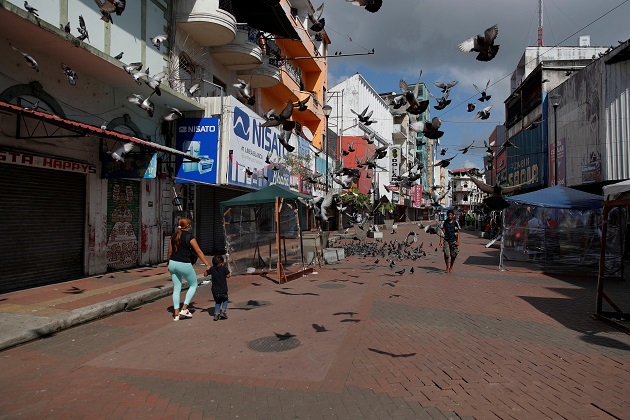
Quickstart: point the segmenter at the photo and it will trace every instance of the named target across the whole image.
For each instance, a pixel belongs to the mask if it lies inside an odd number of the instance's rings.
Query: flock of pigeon
[[[373,241],[357,241],[357,236],[350,241],[340,238],[338,244],[332,245],[344,249],[344,254],[346,257],[355,256],[366,259],[376,258],[372,263],[374,267],[388,267],[392,272],[401,276],[407,272],[413,274],[415,270],[414,267],[406,268],[396,269],[398,263],[406,261],[415,261],[428,255],[424,247],[424,241],[417,245],[418,235],[415,231],[410,231],[404,241],[401,242],[396,239],[387,241],[380,239],[376,239]],[[395,285],[386,283],[384,285],[393,286]],[[433,242],[428,246],[433,247]],[[435,253],[439,249],[435,247]]]
[[[418,100],[422,74],[421,70],[418,81],[412,88],[401,78],[400,83],[401,94],[393,97],[390,106],[392,113],[400,115],[405,112],[410,116],[410,129],[439,144],[439,139],[445,134],[441,129],[442,119],[435,117],[430,120],[422,120],[421,115],[429,108],[430,100]],[[374,169],[378,167],[377,160],[387,157],[387,146],[376,149],[373,155],[362,159],[355,156],[356,167],[343,167],[343,158],[332,172],[332,181],[338,184],[344,189],[350,188],[353,183],[357,183],[361,174],[360,168]],[[478,61],[486,62],[495,58],[500,46],[495,44],[499,28],[495,25],[485,30],[483,34],[473,36],[457,45],[462,52],[476,52]],[[285,108],[279,113],[272,109],[264,115],[266,121],[262,126],[276,126],[280,128],[280,142],[289,153],[295,149],[287,143],[296,124],[290,120],[294,107],[301,111],[306,109],[306,103],[298,104],[287,101]],[[321,222],[328,220],[327,213],[334,203],[342,202],[341,197],[331,192],[324,197],[316,197],[307,202],[308,206],[314,209],[317,219]],[[410,186],[421,177],[424,166],[420,161],[408,166],[408,171],[391,180],[390,184],[383,187],[388,191],[395,186]],[[431,96],[438,103],[433,107],[437,110],[444,110],[451,102],[449,96],[451,89],[457,85],[457,80],[449,83],[435,82],[435,86],[441,90],[442,97]],[[324,6],[323,2],[315,11],[307,16],[310,23],[310,30],[317,34],[325,29]],[[373,113],[368,107],[359,112],[351,108],[352,113],[356,115],[358,122],[366,127],[379,122],[371,117]],[[372,218],[376,209],[355,209],[350,222],[359,220],[366,221]],[[352,4],[365,7],[369,12],[376,12],[382,5],[382,1],[358,1],[346,0]],[[440,195],[435,187],[431,189],[432,205],[437,206],[446,195],[448,190]],[[484,103],[492,97],[486,92],[490,86],[490,79],[483,90],[473,85],[480,94],[478,101]],[[487,106],[477,112],[475,119],[488,120],[492,106]],[[451,157],[442,159],[433,166],[447,167],[457,154]],[[365,134],[361,137],[368,144],[373,144],[376,133]],[[355,151],[354,142],[341,152],[341,157],[346,156]],[[322,175],[315,173],[306,180],[312,183],[319,183]],[[458,151],[464,154],[474,146],[474,142]],[[469,102],[467,110],[472,113],[477,105]],[[445,156],[447,149],[442,149],[441,156]],[[486,145],[488,153],[493,153],[491,148]],[[404,111],[397,111],[404,107]]]
[[[419,120],[420,116],[429,106],[429,100],[419,101],[418,97],[420,82],[420,78],[412,90],[404,80],[400,80],[401,94],[393,98],[391,104],[392,110],[396,110],[406,105],[405,111],[410,115],[410,129],[421,134],[438,143],[444,132],[440,130],[442,119],[435,117],[429,121]],[[142,71],[143,63],[133,62],[122,66],[138,85],[144,84],[152,90],[148,96],[136,93],[128,95],[128,101],[144,110],[151,119],[154,115],[155,107],[150,97],[161,94],[160,86],[166,75],[163,71],[151,76],[149,69]],[[278,127],[280,131],[279,141],[287,152],[294,152],[294,147],[289,144],[290,135],[296,127],[296,122],[291,120],[293,110],[306,111],[309,95],[305,99],[297,102],[287,101],[283,111],[277,112],[272,108],[264,116],[265,120],[264,127]],[[478,61],[491,61],[500,49],[495,43],[499,28],[495,25],[485,30],[484,34],[473,36],[458,45],[462,52],[476,52]],[[358,168],[374,169],[378,167],[377,161],[387,156],[387,147],[381,147],[363,161],[356,158],[357,168],[337,167],[333,172],[332,180],[346,189],[358,181],[361,174]],[[113,15],[121,16],[126,6],[126,0],[94,0],[102,15],[101,20],[114,25]],[[422,162],[410,166],[408,171],[392,181],[391,185],[410,185],[421,176],[423,168]],[[449,83],[435,82],[435,86],[441,89],[442,97],[431,96],[438,102],[433,108],[441,111],[452,102],[448,98],[451,90],[458,82],[454,81]],[[307,15],[311,25],[310,29],[317,34],[325,29],[324,4],[322,3],[314,12]],[[254,105],[256,100],[250,84],[240,79],[235,86],[240,97],[249,105]],[[345,0],[354,5],[364,7],[368,12],[375,13],[382,7],[382,0]],[[372,111],[367,107],[362,112],[352,111],[365,127],[378,122],[372,118]],[[79,77],[75,70],[62,62],[60,66],[70,85],[75,86]],[[79,23],[77,40],[89,42],[89,32],[83,17],[79,15]],[[40,68],[36,60],[29,54],[11,45],[35,71],[39,72]],[[326,209],[333,200],[327,196],[312,205],[323,204],[319,219],[324,222],[327,218]],[[182,113],[176,108],[167,106],[170,112],[161,117],[168,122],[183,117]],[[150,38],[151,43],[159,50],[168,37],[164,33]],[[487,101],[492,97],[486,93],[490,85],[489,80],[483,90],[474,85],[481,95],[478,99],[481,103]],[[475,118],[489,119],[491,106],[487,106],[476,113]],[[38,20],[38,10],[24,1],[24,8]],[[435,166],[447,167],[456,155],[440,160]],[[69,38],[73,36],[70,22],[61,26]],[[369,144],[374,143],[375,133],[363,135],[363,139]],[[262,0],[265,5],[277,5],[280,0]],[[199,83],[188,89],[192,96],[199,90]],[[123,147],[120,154],[111,154],[123,160],[127,150]],[[308,180],[313,183],[318,182],[320,175],[314,174]],[[469,103],[468,112],[474,112],[475,104]],[[460,150],[464,155],[472,145]],[[114,58],[120,60],[124,57],[122,52]],[[346,155],[353,150],[348,150],[341,153]],[[444,156],[447,149],[443,149]]]

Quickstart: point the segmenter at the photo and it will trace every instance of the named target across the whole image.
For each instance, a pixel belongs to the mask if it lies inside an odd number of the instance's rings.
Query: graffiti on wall
[[[107,264],[109,269],[119,269],[137,266],[139,245],[138,237],[139,195],[139,187],[137,182],[125,180],[110,180],[108,186],[108,195],[107,228],[108,233],[107,250]]]

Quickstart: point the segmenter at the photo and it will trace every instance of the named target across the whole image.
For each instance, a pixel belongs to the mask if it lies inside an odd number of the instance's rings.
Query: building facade
[[[2,217],[15,221],[3,229],[0,251],[19,273],[4,268],[0,277],[0,291],[14,290],[163,261],[171,234],[179,217],[188,216],[204,253],[225,252],[219,202],[274,183],[289,187],[300,183],[281,163],[287,151],[279,142],[277,127],[260,127],[271,108],[280,111],[289,101],[308,100],[308,109],[292,113],[296,125],[288,142],[298,153],[311,154],[320,148],[325,125],[322,110],[326,88],[326,33],[316,34],[307,29],[307,13],[315,10],[308,0],[255,5],[246,0],[150,0],[126,3],[125,9],[106,22],[96,3],[73,0],[29,2],[38,14],[28,12],[21,1],[4,1],[0,21],[4,62],[0,65],[0,116],[4,128],[0,137],[0,192],[3,198]],[[235,85],[241,80],[250,85],[255,101],[248,101]],[[264,162],[270,152],[273,166]],[[142,64],[126,71],[131,63]],[[153,77],[160,83],[148,84]],[[112,158],[127,151],[119,160]]]
[[[496,167],[501,175],[500,182],[504,185],[514,185],[523,184],[523,192],[539,189],[550,185],[549,158],[549,91],[571,79],[607,51],[608,47],[592,47],[587,37],[582,37],[578,46],[546,48],[537,46],[527,47],[512,75],[511,82],[512,94],[505,100],[506,118],[506,143],[498,144],[499,148],[497,155],[498,163],[504,163],[505,169]]]
[[[315,11],[309,0],[281,1],[276,5],[261,4],[255,5],[248,1],[217,2],[207,11],[209,0],[177,2],[177,11],[172,27],[176,40],[170,53],[170,63],[177,82],[177,90],[186,95],[194,85],[200,89],[193,95],[203,108],[203,121],[195,118],[179,121],[183,131],[177,130],[178,145],[184,150],[198,146],[200,155],[215,163],[213,170],[186,168],[186,164],[181,165],[175,180],[174,191],[184,198],[182,212],[197,219],[197,237],[203,251],[212,254],[225,252],[225,241],[220,202],[273,184],[311,194],[323,195],[323,185],[305,183],[298,171],[288,165],[292,154],[299,154],[309,171],[324,171],[324,155],[316,156],[323,147],[322,139],[325,131],[325,119],[322,108],[326,100],[327,80],[327,46],[329,42],[325,31],[317,34],[309,29],[307,14]],[[289,103],[304,102],[304,109],[293,108],[291,119],[297,124],[288,134],[287,147],[282,145],[278,126],[264,127],[269,112],[280,113]],[[189,137],[190,127],[203,126],[206,122],[216,125],[215,135]],[[241,95],[240,82],[250,86],[252,98]]]
[[[172,219],[164,219],[162,211],[173,204],[161,194],[166,165],[178,157],[196,158],[173,148],[162,118],[172,106],[183,112],[200,112],[203,106],[163,84],[159,97],[142,81],[167,70],[167,50],[154,46],[149,39],[160,35],[169,24],[172,9],[161,1],[129,2],[121,16],[113,15],[114,25],[101,20],[102,15],[95,4],[70,0],[59,2],[30,1],[37,14],[28,12],[21,1],[4,1],[0,20],[1,49],[4,59],[0,65],[0,104],[3,129],[0,135],[0,192],[4,202],[1,212],[4,220],[13,220],[2,230],[0,249],[6,262],[0,275],[0,290],[6,291],[52,283],[108,271],[161,262],[163,257],[163,232],[172,227]],[[151,69],[137,82],[122,67],[130,62],[142,62],[142,72]],[[134,94],[149,97],[152,104],[143,109]],[[113,157],[128,152],[120,161]],[[83,37],[76,28],[86,31]]]
[[[329,130],[335,133],[338,140],[338,154],[335,159],[340,167],[356,168],[359,162],[363,162],[372,155],[376,148],[392,146],[392,134],[394,127],[392,116],[389,110],[388,104],[374,89],[363,76],[357,73],[334,86],[328,91],[329,99],[328,103],[332,108],[332,112],[329,118]],[[392,153],[399,153],[390,151],[387,158],[378,160],[376,169],[371,171],[363,170],[360,182],[363,186],[360,192],[365,193],[371,190],[377,199],[384,195],[392,200],[392,194],[383,187],[389,185],[392,178]],[[366,109],[365,115],[370,114],[369,123],[365,124],[359,121],[357,114],[362,114]],[[395,170],[401,166],[396,167],[396,160],[403,157],[393,157]],[[370,177],[368,182],[362,181],[368,174]],[[350,152],[350,148],[354,148],[356,152]],[[365,138],[370,138],[371,145]],[[369,183],[372,188],[366,188]],[[344,155],[345,151],[350,153]]]
[[[449,171],[450,178],[451,198],[451,205],[456,207],[459,212],[465,214],[476,214],[481,206],[486,194],[479,189],[470,179],[470,175],[466,172],[474,168],[461,168]]]

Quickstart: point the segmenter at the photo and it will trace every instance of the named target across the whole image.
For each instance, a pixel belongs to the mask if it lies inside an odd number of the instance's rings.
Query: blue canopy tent
[[[537,265],[545,271],[556,271],[568,266],[581,266],[581,272],[588,272],[588,267],[592,267],[595,273],[599,261],[603,197],[563,186],[555,186],[505,198],[509,205],[503,212],[503,231],[501,243],[500,269],[504,268],[505,260],[511,263],[524,262]]]
[[[506,201],[513,203],[532,205],[548,208],[588,210],[586,209],[601,209],[603,204],[603,196],[588,193],[562,186],[554,186],[532,192],[509,197],[505,197]]]

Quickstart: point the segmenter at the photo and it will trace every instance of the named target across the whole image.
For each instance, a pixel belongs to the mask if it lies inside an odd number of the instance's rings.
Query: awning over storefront
[[[139,139],[135,137],[119,133],[115,131],[104,129],[77,121],[60,117],[56,115],[41,111],[27,109],[16,105],[0,101],[0,111],[10,112],[16,115],[18,118],[31,119],[60,128],[74,132],[80,137],[95,137],[126,142],[132,142],[148,150],[158,152],[163,152],[182,157],[197,163],[200,159],[178,150],[155,143]],[[55,136],[52,132],[50,137]]]

